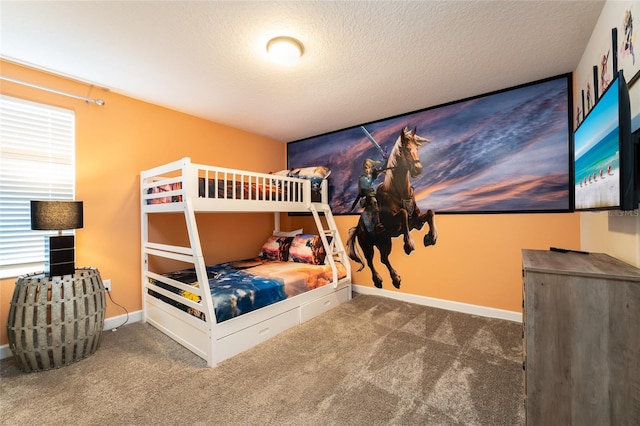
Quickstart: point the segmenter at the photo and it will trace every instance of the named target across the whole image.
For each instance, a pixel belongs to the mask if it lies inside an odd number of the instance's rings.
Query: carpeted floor
[[[0,422],[4,425],[38,424],[43,425],[453,425],[524,425],[521,324],[441,310],[368,295],[356,295],[351,301],[208,370],[203,361],[147,324],[130,324],[114,332],[105,332],[100,349],[87,359],[57,370],[26,374],[19,371],[13,359],[2,360],[0,367]]]

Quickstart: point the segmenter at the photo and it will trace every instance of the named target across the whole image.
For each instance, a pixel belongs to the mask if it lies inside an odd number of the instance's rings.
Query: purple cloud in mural
[[[571,209],[570,148],[570,75],[557,77],[470,99],[369,123],[364,126],[382,148],[389,152],[403,127],[417,128],[420,135],[428,138],[432,142],[421,147],[419,152],[423,170],[421,175],[411,181],[419,209],[451,213],[521,211],[567,211]],[[382,160],[380,153],[358,126],[287,144],[289,168],[313,165],[327,165],[332,171],[330,182],[331,196],[330,203],[335,214],[354,214],[349,211],[358,190],[358,178],[362,171],[362,163],[367,158]]]

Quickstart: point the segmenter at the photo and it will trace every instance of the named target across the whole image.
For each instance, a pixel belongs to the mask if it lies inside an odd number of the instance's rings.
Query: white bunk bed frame
[[[236,354],[252,347],[287,329],[299,324],[351,299],[351,271],[349,261],[328,202],[328,187],[326,179],[321,182],[321,202],[312,202],[311,180],[302,179],[195,164],[186,158],[141,172],[141,231],[143,320],[154,326],[205,360],[210,368]],[[311,212],[327,254],[325,262],[331,265],[333,272],[332,283],[217,324],[196,219],[196,213],[274,212],[275,231],[280,230],[280,212]],[[188,247],[149,242],[149,215],[163,213],[184,213],[189,239]],[[149,255],[172,259],[194,265],[199,285],[194,287],[166,277],[149,269]],[[148,289],[205,314],[204,321],[148,294]],[[240,197],[235,193],[209,194],[209,179],[223,182],[223,188],[227,185],[239,185]],[[149,280],[157,280],[176,289],[187,291],[200,296],[200,301],[191,300],[152,284]],[[151,187],[180,183],[181,187],[167,192],[151,193]],[[244,193],[245,184],[249,188],[253,185],[270,189],[269,193],[260,194]],[[346,277],[339,280],[335,262],[341,262],[346,269]],[[178,201],[150,204],[153,199],[171,197]],[[204,178],[205,196],[199,197],[199,178]],[[272,190],[287,188],[275,197]]]

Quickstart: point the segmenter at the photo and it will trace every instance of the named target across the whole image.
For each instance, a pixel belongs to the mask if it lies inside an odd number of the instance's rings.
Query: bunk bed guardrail
[[[317,196],[312,192],[309,180],[292,177],[244,171],[220,167],[192,163],[187,157],[146,171],[141,174],[143,203],[148,205],[147,211],[151,212],[172,211],[180,209],[176,204],[182,203],[187,199],[192,199],[194,211],[208,211],[211,207],[211,200],[215,200],[215,211],[239,212],[264,211],[271,208],[273,212],[308,211],[311,202],[328,203],[325,179],[322,183],[322,189]]]

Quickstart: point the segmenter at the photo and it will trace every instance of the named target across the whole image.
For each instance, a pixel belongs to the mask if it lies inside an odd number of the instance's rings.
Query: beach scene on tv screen
[[[575,148],[575,209],[593,209],[619,206],[619,176],[620,170],[619,147],[618,100],[617,91],[613,87],[607,91],[574,134]]]

